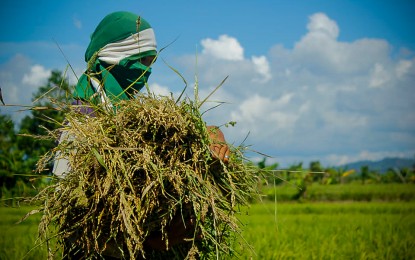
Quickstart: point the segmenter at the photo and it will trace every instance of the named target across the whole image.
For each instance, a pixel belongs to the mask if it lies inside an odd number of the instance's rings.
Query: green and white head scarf
[[[147,56],[157,56],[155,34],[149,23],[141,17],[129,12],[115,12],[106,16],[99,24],[91,36],[91,40],[85,54],[85,60],[88,64],[88,68],[79,80],[74,93],[74,98],[94,102],[102,102],[108,106],[117,101],[131,98],[135,91],[139,91],[145,85],[152,69],[140,63],[140,59]]]

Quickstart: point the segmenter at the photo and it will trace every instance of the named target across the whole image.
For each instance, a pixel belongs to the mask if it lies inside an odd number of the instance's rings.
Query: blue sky
[[[228,103],[206,114],[206,121],[219,125],[232,121],[238,122],[234,128],[223,128],[229,142],[240,144],[249,132],[246,144],[252,145],[252,149],[272,156],[269,162],[276,161],[285,166],[298,162],[320,161],[325,165],[335,165],[358,160],[376,160],[388,156],[411,157],[415,155],[415,55],[415,2],[410,0],[378,1],[372,0],[340,1],[307,0],[289,1],[151,1],[151,5],[143,1],[99,1],[95,0],[53,1],[44,0],[20,2],[5,0],[0,11],[0,83],[6,104],[29,105],[31,96],[47,78],[53,69],[66,70],[67,63],[56,44],[61,48],[78,75],[85,69],[84,53],[89,41],[89,36],[102,18],[112,11],[127,10],[139,14],[149,21],[155,30],[159,47],[170,46],[162,52],[150,78],[150,85],[156,93],[180,92],[183,87],[181,79],[164,64],[164,60],[183,74],[191,86],[195,82],[196,74],[201,96],[206,95],[229,74],[229,79],[211,99]],[[16,107],[0,107],[1,113],[9,113],[18,122],[23,115]],[[69,75],[72,83],[76,77]]]

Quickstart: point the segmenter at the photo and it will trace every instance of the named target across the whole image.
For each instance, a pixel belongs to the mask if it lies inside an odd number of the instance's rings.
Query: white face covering
[[[119,64],[120,61],[128,57],[147,52],[156,49],[156,41],[154,31],[151,27],[133,35],[117,42],[107,44],[100,50],[99,50],[97,58],[109,64]]]

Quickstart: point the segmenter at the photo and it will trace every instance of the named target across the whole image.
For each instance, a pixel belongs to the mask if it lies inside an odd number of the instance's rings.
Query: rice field
[[[35,247],[37,236],[38,225],[40,220],[40,216],[33,216],[27,219],[23,223],[16,224],[24,215],[32,209],[31,207],[25,207],[15,208],[0,206],[0,258],[5,260],[10,259],[47,259],[47,250],[45,245],[39,247]]]
[[[415,202],[409,202],[318,202],[316,203],[273,203],[253,204],[250,209],[246,209],[241,217],[242,222],[245,223],[243,234],[248,243],[253,247],[254,251],[240,245],[240,259],[415,259]]]
[[[309,202],[305,203],[277,202],[268,202],[252,204],[249,208],[242,208],[239,217],[242,223],[243,234],[245,239],[253,248],[248,247],[244,241],[236,241],[234,247],[238,252],[231,256],[220,256],[220,259],[415,259],[415,201],[408,202]],[[15,225],[16,221],[31,209],[29,207],[15,208],[0,207],[0,259],[46,259],[47,255],[46,246],[41,247],[31,250],[36,240],[38,216],[33,216],[21,224]]]
[[[378,183],[362,185],[359,181],[354,183],[331,185],[325,185],[314,183],[307,187],[302,199],[304,201],[410,201],[415,200],[415,185],[411,183],[404,184],[400,183],[390,183],[388,184]],[[261,193],[265,195],[264,200],[274,201],[276,196],[279,201],[292,201],[295,196],[299,191],[298,186],[288,184],[263,187]]]

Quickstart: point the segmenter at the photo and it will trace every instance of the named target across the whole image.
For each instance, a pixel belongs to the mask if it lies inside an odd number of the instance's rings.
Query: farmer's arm
[[[216,126],[207,126],[208,133],[211,140],[210,150],[212,151],[213,158],[218,159],[226,163],[229,161],[229,157],[230,151],[229,147],[226,142],[223,132]]]

